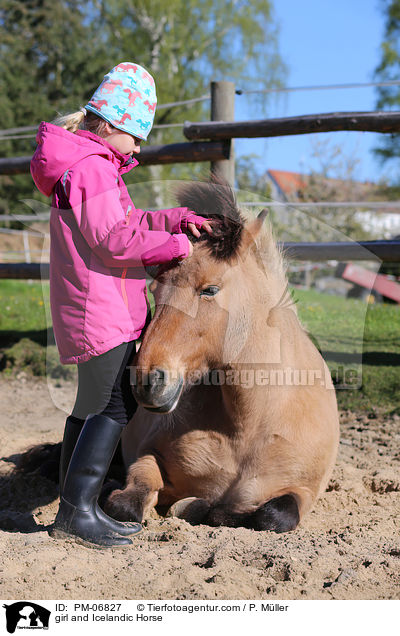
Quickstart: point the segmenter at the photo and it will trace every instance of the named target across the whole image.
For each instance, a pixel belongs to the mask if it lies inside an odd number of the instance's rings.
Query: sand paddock
[[[202,525],[196,527],[176,518],[163,519],[154,514],[131,547],[100,550],[50,538],[46,530],[53,520],[57,509],[57,487],[39,474],[29,478],[13,475],[15,456],[36,443],[60,441],[66,414],[54,405],[46,382],[29,378],[22,373],[18,379],[0,379],[0,598],[5,599],[267,599],[399,599],[400,592],[400,416],[388,416],[376,411],[369,414],[341,412],[341,442],[338,460],[327,491],[296,531],[282,535],[245,529],[213,528]],[[75,384],[64,381],[51,389],[57,404],[68,408],[75,393]]]

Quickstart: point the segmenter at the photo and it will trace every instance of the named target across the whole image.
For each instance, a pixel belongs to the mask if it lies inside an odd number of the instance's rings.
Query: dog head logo
[[[6,611],[6,625],[8,633],[13,634],[17,628],[20,629],[48,629],[49,621],[51,612],[45,608],[32,602],[24,601],[20,601],[9,605],[5,604],[3,606]]]

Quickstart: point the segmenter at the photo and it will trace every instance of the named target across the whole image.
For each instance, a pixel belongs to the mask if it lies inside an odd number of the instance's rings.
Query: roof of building
[[[268,175],[270,176],[277,186],[285,196],[292,196],[302,191],[306,187],[307,183],[304,175],[297,173],[288,171],[276,170],[268,170]]]
[[[310,175],[281,170],[267,170],[267,176],[279,190],[284,200],[291,201],[351,201],[356,202],[367,201],[374,202],[387,201],[392,203],[391,211],[398,214],[400,210],[400,202],[398,202],[398,193],[397,188],[390,192],[391,188],[378,183],[364,182],[348,179],[329,178],[319,174]]]

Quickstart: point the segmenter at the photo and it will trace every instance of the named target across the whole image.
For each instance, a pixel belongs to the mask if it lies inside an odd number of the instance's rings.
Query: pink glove
[[[182,218],[180,226],[182,230],[186,230],[188,227],[188,223],[194,223],[197,229],[201,229],[202,226],[205,221],[211,221],[212,219],[207,218],[197,215],[193,212],[191,212],[186,216]]]

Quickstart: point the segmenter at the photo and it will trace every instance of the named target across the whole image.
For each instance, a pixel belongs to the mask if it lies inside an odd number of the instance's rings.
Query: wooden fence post
[[[31,263],[31,258],[29,242],[29,238],[28,234],[26,230],[23,230],[22,233],[24,250],[25,260],[26,263]]]
[[[235,86],[233,82],[227,81],[219,81],[215,82],[211,82],[211,121],[234,121]],[[217,176],[225,180],[234,188],[235,175],[234,142],[232,138],[230,141],[230,148],[229,159],[211,162],[211,171]]]

